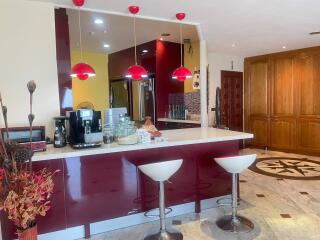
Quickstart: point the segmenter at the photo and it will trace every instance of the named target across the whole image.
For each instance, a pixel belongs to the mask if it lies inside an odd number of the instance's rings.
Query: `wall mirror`
[[[138,61],[148,72],[148,77],[141,81],[134,81],[125,77],[128,67],[134,63],[134,40],[133,17],[86,11],[81,11],[81,28],[83,56],[83,61],[91,65],[95,70],[96,76],[85,81],[70,77],[70,70],[72,66],[80,61],[79,21],[78,10],[60,8],[55,11],[56,23],[57,55],[58,63],[61,112],[82,108],[91,108],[102,112],[103,117],[105,109],[125,107],[132,120],[143,121],[146,116],[151,116],[156,123],[158,119],[167,118],[171,113],[173,107],[176,112],[175,118],[181,118],[180,114],[186,109],[190,119],[200,119],[200,96],[198,80],[198,75],[200,66],[199,41],[196,26],[183,24],[183,43],[182,59],[185,66],[195,73],[193,79],[189,79],[184,82],[180,82],[171,78],[174,69],[180,66],[181,53],[180,46],[179,23],[136,18],[137,55]]]

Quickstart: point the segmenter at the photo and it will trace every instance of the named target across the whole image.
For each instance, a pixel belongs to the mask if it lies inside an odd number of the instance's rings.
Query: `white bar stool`
[[[159,182],[159,198],[160,226],[160,230],[158,233],[150,235],[145,237],[144,240],[183,240],[183,235],[179,232],[170,230],[167,230],[165,220],[165,206],[164,185],[164,181],[166,181],[175,173],[176,173],[181,166],[183,161],[182,158],[178,160],[166,161],[148,164],[137,166],[144,174],[148,176],[155,181]]]
[[[238,177],[239,173],[240,173],[246,169],[254,162],[256,158],[256,153],[251,155],[235,156],[229,157],[215,158],[216,163],[218,164],[228,172],[232,174],[232,215],[223,216],[223,217],[217,220],[216,225],[221,229],[225,231],[234,232],[249,232],[254,229],[254,224],[248,219],[244,217],[237,215],[238,195]]]

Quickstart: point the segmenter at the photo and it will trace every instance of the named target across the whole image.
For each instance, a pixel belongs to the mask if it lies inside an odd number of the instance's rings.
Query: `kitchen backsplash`
[[[169,94],[169,104],[172,105],[185,105],[190,113],[195,114],[200,114],[200,92],[192,92],[188,93],[179,93]]]

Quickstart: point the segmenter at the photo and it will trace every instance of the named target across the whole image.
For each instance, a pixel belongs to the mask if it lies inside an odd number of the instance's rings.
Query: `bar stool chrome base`
[[[217,227],[218,227],[224,231],[236,233],[248,233],[254,229],[254,224],[248,219],[237,214],[237,208],[239,204],[238,193],[238,187],[239,173],[246,169],[254,162],[256,158],[256,153],[251,155],[247,155],[230,157],[220,158],[215,158],[216,163],[218,164],[228,172],[232,174],[232,199],[231,203],[232,209],[232,214],[223,217],[217,220],[216,223]],[[218,204],[219,206],[219,201]]]
[[[179,232],[164,230],[165,231],[161,231],[155,234],[150,235],[145,237],[144,240],[183,240],[183,235]]]
[[[216,225],[221,229],[224,231],[232,232],[237,233],[247,233],[253,230],[254,228],[254,224],[248,219],[244,217],[240,216],[236,216],[236,220],[233,219],[231,214],[227,216],[224,216],[216,221]]]
[[[140,165],[138,168],[145,174],[151,178],[159,183],[159,209],[160,225],[160,229],[158,233],[149,235],[144,238],[144,240],[183,240],[183,234],[174,230],[168,230],[166,226],[166,216],[169,212],[166,213],[165,200],[164,182],[168,180],[181,166],[184,160],[180,159],[178,160],[169,161]],[[151,216],[148,211],[144,216]],[[169,207],[170,212],[173,211]]]

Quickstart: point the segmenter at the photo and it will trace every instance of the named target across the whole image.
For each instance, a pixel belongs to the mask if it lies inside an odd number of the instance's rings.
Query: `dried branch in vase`
[[[1,106],[4,120],[6,131],[7,138],[9,143],[10,143],[9,133],[8,128],[8,124],[7,111],[7,107],[3,105],[2,100],[1,102]]]
[[[35,117],[33,113],[33,95],[36,89],[36,85],[34,81],[29,81],[27,87],[30,94],[29,98],[30,102],[30,112],[28,116],[28,120],[30,128],[30,143],[29,147],[23,147],[16,143],[9,140],[9,133],[8,120],[7,115],[8,111],[7,107],[3,105],[3,99],[0,93],[0,98],[1,108],[7,137],[5,140],[0,132],[0,210],[4,210],[7,214],[9,219],[13,221],[20,233],[25,230],[34,226],[35,226],[35,220],[38,215],[45,216],[47,211],[50,209],[50,197],[53,191],[53,177],[58,171],[51,172],[45,168],[39,171],[35,172],[32,171],[32,158],[33,154],[32,147],[32,130]]]
[[[32,128],[33,122],[35,118],[35,115],[33,113],[33,93],[35,92],[36,88],[36,83],[32,80],[27,83],[27,87],[30,94],[30,112],[28,116],[30,129],[29,132],[30,149],[32,149]],[[29,160],[29,166],[31,172],[32,170],[32,155]]]
[[[27,83],[27,87],[29,91],[30,94],[33,94],[36,89],[36,84],[34,80],[32,80]]]

